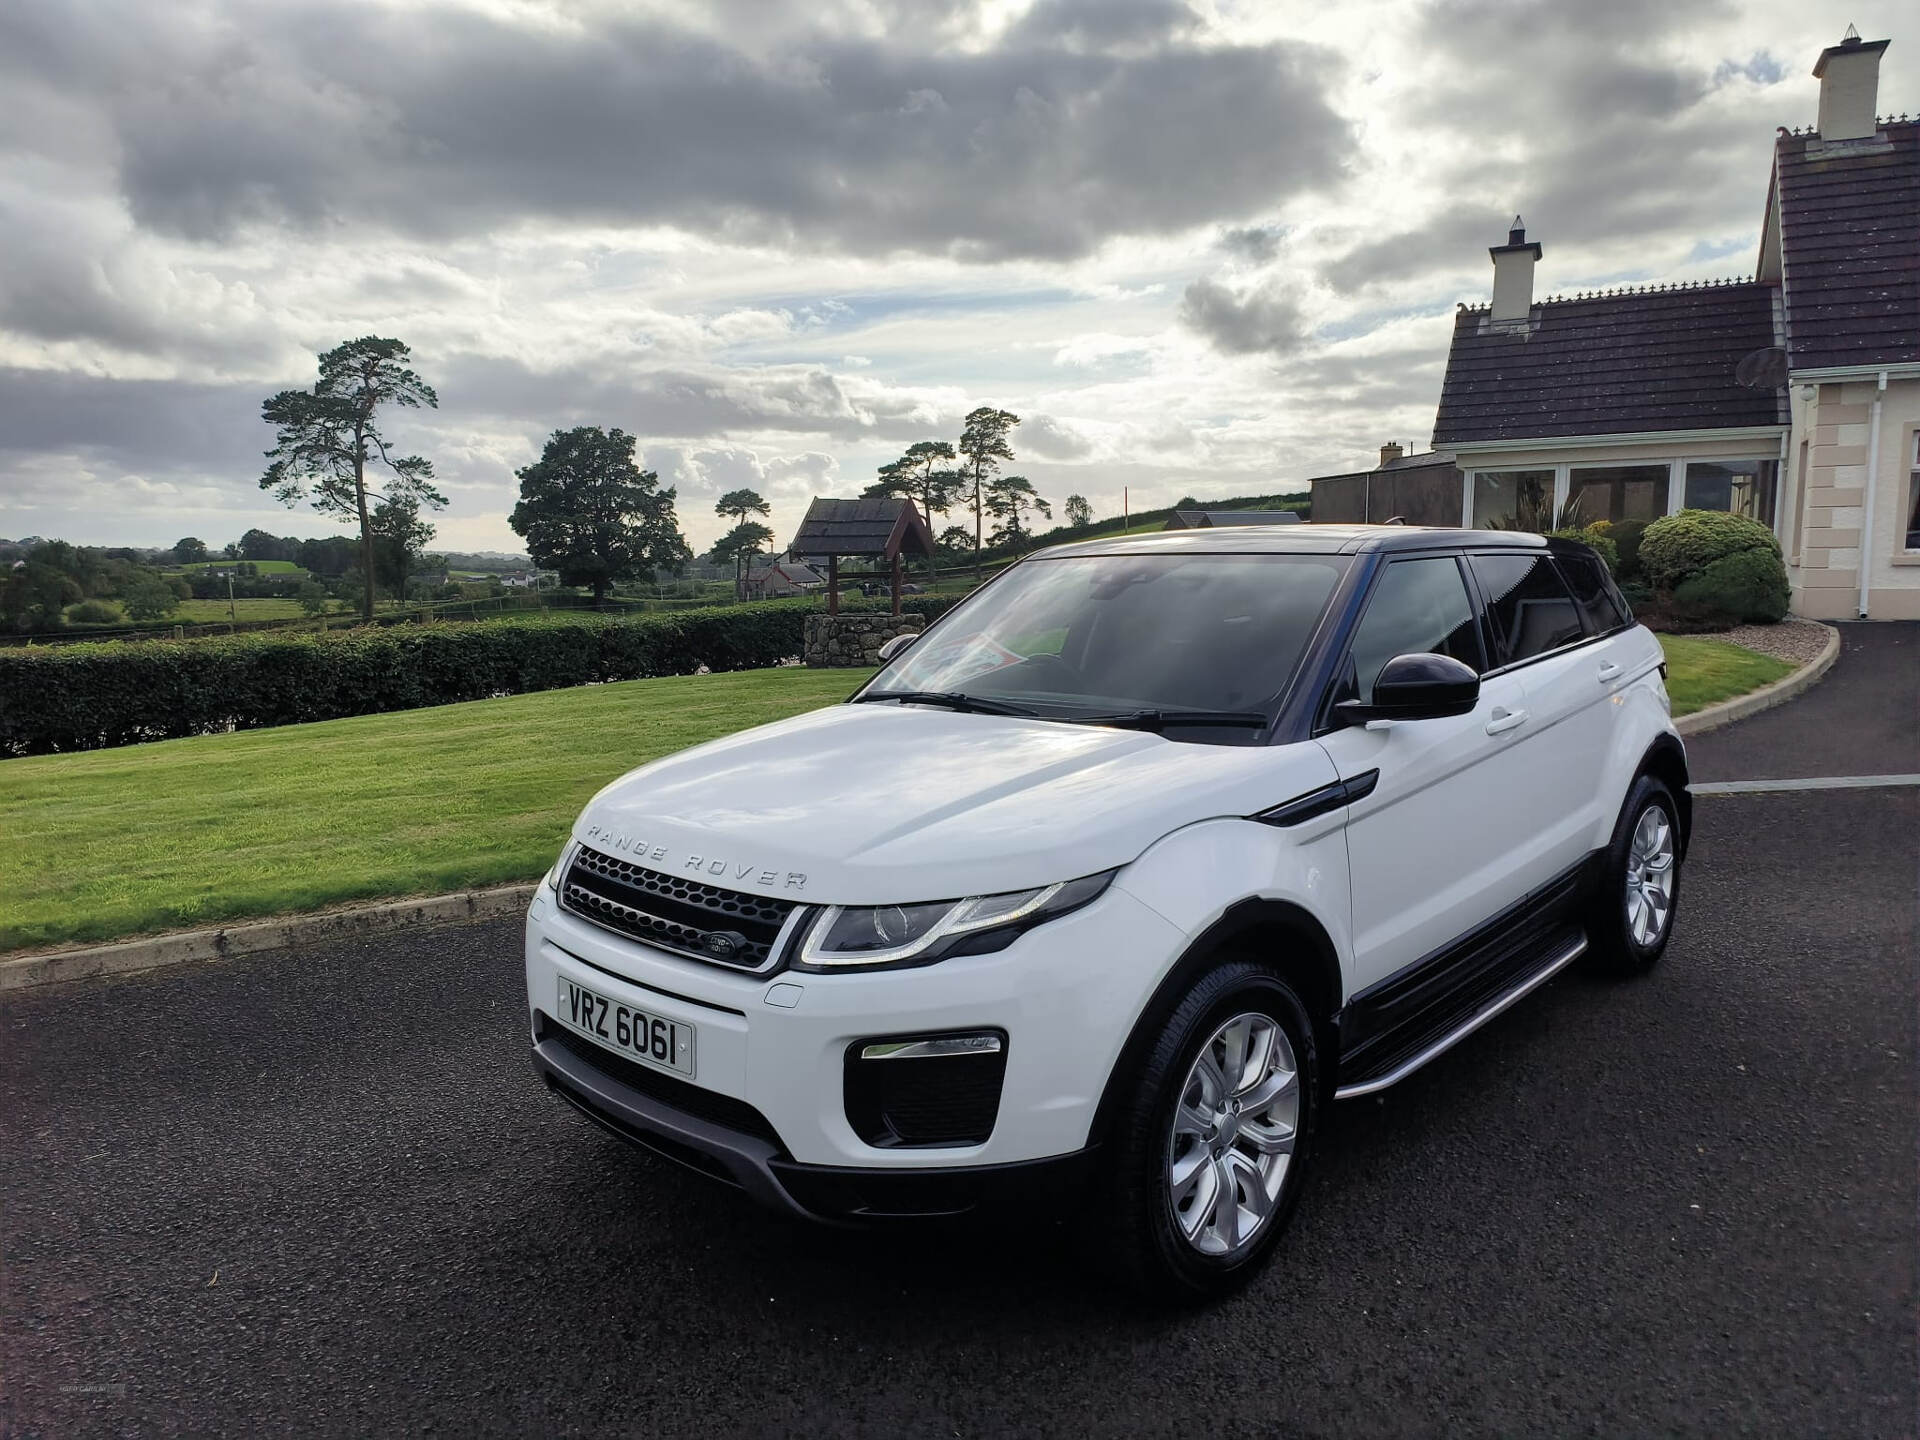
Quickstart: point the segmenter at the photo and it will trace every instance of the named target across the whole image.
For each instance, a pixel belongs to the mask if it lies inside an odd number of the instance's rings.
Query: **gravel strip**
[[[1816,622],[1793,618],[1771,625],[1741,625],[1727,632],[1710,637],[1784,660],[1797,666],[1817,658],[1827,643],[1828,627]]]

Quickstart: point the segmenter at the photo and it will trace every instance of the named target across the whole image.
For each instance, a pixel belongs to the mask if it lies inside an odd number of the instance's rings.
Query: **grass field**
[[[304,613],[298,601],[291,598],[262,597],[258,598],[238,598],[233,601],[233,619],[241,622],[304,618]],[[225,599],[189,599],[181,600],[177,610],[161,624],[203,624],[229,621],[229,602]],[[124,609],[118,600],[105,600],[98,603],[109,604],[121,611],[121,624],[134,623],[125,619]],[[333,613],[346,608],[340,601],[332,601]]]
[[[1698,636],[1662,635],[1658,636],[1669,663],[1667,686],[1675,717],[1689,714],[1719,701],[1740,695],[1784,677],[1795,668],[1784,661],[1720,641]]]
[[[169,568],[184,573],[219,568],[224,569],[239,563],[252,564],[259,575],[287,575],[308,573],[292,562],[280,560],[267,560],[244,562],[237,562],[224,559],[185,563]]]
[[[392,714],[0,762],[0,950],[125,936],[383,897],[434,893],[537,877],[551,863],[579,809],[594,791],[629,767],[708,739],[841,700],[856,688],[865,671],[785,669],[585,687]]]
[[[432,893],[534,878],[551,862],[579,808],[597,788],[628,768],[705,740],[838,701],[857,687],[861,673],[791,668],[577,688],[393,714],[0,762],[0,951],[71,941],[97,940],[317,908],[346,901]],[[1768,683],[1790,671],[1783,662],[1709,638],[1662,636],[1676,716]]]

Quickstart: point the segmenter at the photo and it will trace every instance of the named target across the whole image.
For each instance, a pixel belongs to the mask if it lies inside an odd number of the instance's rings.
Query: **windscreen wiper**
[[[959,692],[939,692],[908,690],[868,691],[856,697],[853,703],[888,701],[942,706],[959,712],[1009,716],[1036,716],[1038,712],[1029,707]]]
[[[1166,710],[1143,709],[1109,714],[1070,717],[1077,723],[1160,732],[1173,727],[1265,729],[1270,723],[1266,715],[1259,712],[1192,709]]]

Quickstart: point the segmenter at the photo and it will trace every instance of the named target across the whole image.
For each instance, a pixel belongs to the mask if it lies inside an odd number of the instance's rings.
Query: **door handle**
[[[1598,671],[1598,679],[1600,683],[1607,683],[1617,678],[1622,672],[1622,668],[1619,664],[1611,662],[1601,662]]]
[[[1498,735],[1515,729],[1524,724],[1529,717],[1526,709],[1509,710],[1497,707],[1493,712],[1486,729],[1487,735]]]

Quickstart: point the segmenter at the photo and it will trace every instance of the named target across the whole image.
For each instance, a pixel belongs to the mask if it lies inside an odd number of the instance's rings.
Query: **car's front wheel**
[[[1099,1203],[1106,1213],[1104,1235],[1122,1277],[1139,1289],[1170,1298],[1204,1299],[1244,1284],[1272,1249],[1298,1197],[1319,1116],[1319,1060],[1306,1008],[1286,981],[1261,966],[1235,960],[1205,975],[1166,1019],[1148,1050],[1114,1126]]]
[[[1611,974],[1636,974],[1651,968],[1663,953],[1670,938],[1679,897],[1682,860],[1682,841],[1677,805],[1669,788],[1659,778],[1643,774],[1637,778],[1620,813],[1588,922],[1590,966]]]

